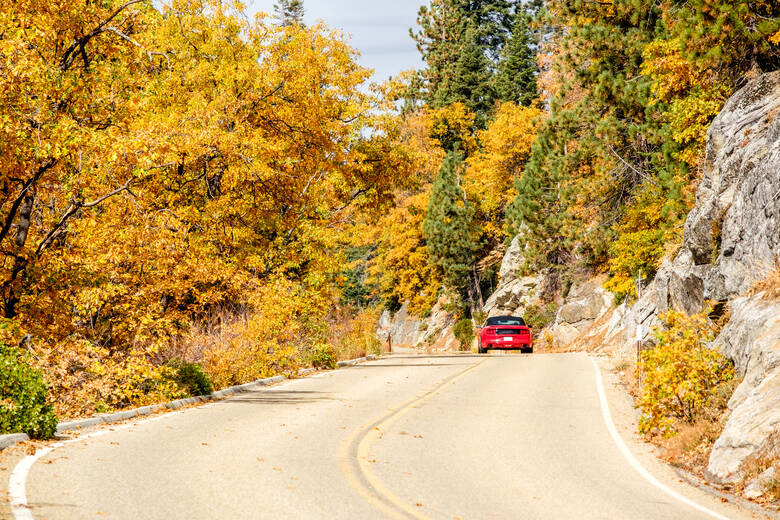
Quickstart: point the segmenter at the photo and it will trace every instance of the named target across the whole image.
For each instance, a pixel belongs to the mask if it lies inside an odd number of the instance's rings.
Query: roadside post
[[[643,323],[638,323],[636,331],[636,365],[637,383],[640,388],[642,384],[641,361],[641,347],[643,336]],[[642,275],[642,271],[640,268],[636,282],[637,301],[641,300],[642,283],[641,285]]]

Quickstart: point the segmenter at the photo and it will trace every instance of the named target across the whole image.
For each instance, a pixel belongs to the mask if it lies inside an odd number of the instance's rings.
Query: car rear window
[[[499,326],[503,325],[516,326],[525,326],[526,324],[522,317],[500,316],[498,317],[494,317],[488,318],[486,322],[486,326]]]

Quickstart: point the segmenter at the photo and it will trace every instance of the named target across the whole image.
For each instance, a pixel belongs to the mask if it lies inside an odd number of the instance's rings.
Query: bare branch
[[[131,5],[147,1],[148,0],[130,0],[117,8],[109,17],[99,24],[90,32],[79,38],[75,38],[71,46],[66,49],[60,61],[59,68],[63,71],[67,70],[73,63],[77,55],[77,49],[81,55],[85,55],[85,46],[91,39],[105,31],[104,27],[109,23],[125,9]]]
[[[51,245],[55,239],[61,235],[66,224],[81,208],[91,208],[120,193],[129,190],[131,184],[134,179],[130,178],[123,185],[91,202],[76,201],[74,200],[63,214],[58,223],[54,226],[43,240],[39,244],[35,252],[35,256],[39,256],[47,248]]]
[[[651,176],[639,170],[635,167],[629,163],[618,154],[610,144],[607,144],[610,150],[622,163],[636,173],[643,179],[647,180],[655,186],[658,186],[656,182],[651,178]]]
[[[25,182],[18,196],[11,206],[7,215],[3,226],[0,230],[0,242],[6,237],[12,225],[17,212],[26,194],[29,190],[43,173],[54,166],[57,161],[54,159],[50,159],[36,171],[31,178]]]

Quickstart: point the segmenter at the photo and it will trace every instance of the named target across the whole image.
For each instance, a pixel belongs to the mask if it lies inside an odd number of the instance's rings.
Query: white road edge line
[[[592,363],[594,368],[597,389],[604,421],[607,428],[616,445],[632,467],[647,481],[654,486],[665,493],[683,503],[707,515],[720,520],[730,520],[730,518],[711,510],[691,500],[675,491],[659,481],[646,470],[634,456],[629,449],[618,432],[612,418],[604,387],[600,369],[594,358],[590,357]]]
[[[100,430],[85,434],[73,439],[55,443],[43,448],[39,449],[33,454],[25,457],[16,464],[9,478],[8,495],[12,514],[15,520],[35,520],[27,501],[26,490],[26,483],[30,470],[37,460],[50,453],[56,449],[68,444],[85,440],[151,422],[178,415],[192,409],[188,409],[169,411],[159,415],[137,420],[126,424],[112,426],[108,424],[100,425],[110,429]],[[230,397],[228,399],[197,405],[193,409],[202,409],[214,406],[229,401]],[[288,379],[273,387],[279,388],[303,379]],[[306,377],[312,379],[331,375],[330,371]]]
[[[55,450],[68,444],[74,443],[153,422],[183,414],[194,409],[200,410],[218,405],[229,401],[229,399],[206,403],[195,407],[174,411],[169,411],[160,415],[145,418],[119,425],[102,424],[107,429],[103,429],[81,435],[75,438],[55,443],[43,448],[38,449],[34,454],[25,457],[17,463],[12,472],[9,479],[8,493],[12,514],[15,520],[35,520],[27,501],[26,490],[26,481],[30,471],[36,461]],[[274,387],[278,388],[287,385],[283,383]],[[298,380],[287,380],[291,382]]]
[[[190,409],[185,410],[173,411],[159,415],[138,420],[125,424],[111,426],[107,424],[103,426],[111,429],[104,429],[85,434],[69,440],[58,442],[37,450],[34,454],[26,456],[18,462],[9,478],[8,495],[10,499],[11,510],[15,520],[35,520],[27,502],[26,491],[26,481],[32,467],[37,460],[57,449],[68,444],[78,442],[152,422],[182,414]],[[219,403],[210,403],[196,407],[200,409],[210,407]]]

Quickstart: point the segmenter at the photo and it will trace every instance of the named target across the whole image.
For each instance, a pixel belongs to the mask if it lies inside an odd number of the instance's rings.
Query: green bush
[[[203,367],[198,363],[191,363],[176,359],[167,364],[175,370],[174,380],[192,396],[210,395],[213,391],[213,386],[207,374],[203,371]]]
[[[528,326],[534,330],[538,331],[543,329],[549,325],[554,321],[557,311],[557,306],[553,301],[541,306],[533,304],[527,306],[523,314],[523,317]]]
[[[453,329],[453,333],[460,343],[460,350],[469,350],[475,336],[473,325],[470,318],[463,318],[456,323]]]
[[[35,439],[47,439],[53,437],[56,432],[57,420],[51,404],[47,402],[48,388],[40,371],[33,368],[27,363],[27,354],[19,348],[9,347],[0,342],[0,433],[15,433],[22,432]]]
[[[313,347],[310,351],[310,355],[311,365],[316,368],[335,368],[337,365],[337,356],[332,346],[328,344],[320,344]]]

